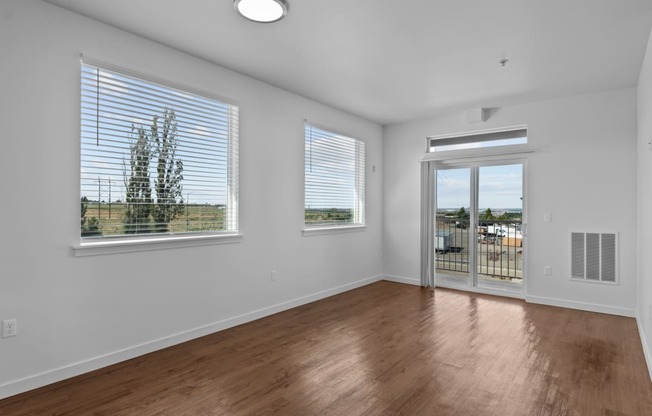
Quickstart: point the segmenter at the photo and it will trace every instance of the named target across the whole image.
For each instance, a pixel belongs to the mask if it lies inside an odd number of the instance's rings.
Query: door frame
[[[465,285],[458,285],[442,284],[438,282],[434,250],[430,250],[432,272],[436,286],[510,297],[525,298],[528,292],[528,241],[529,237],[528,228],[528,159],[521,154],[516,155],[506,155],[479,157],[464,159],[445,159],[435,161],[433,184],[434,188],[434,204],[432,204],[432,210],[429,214],[431,218],[435,219],[437,211],[437,179],[436,175],[438,170],[443,169],[470,168],[471,172],[470,186],[471,190],[470,200],[472,209],[470,221],[472,225],[474,236],[469,236],[470,241],[478,232],[478,209],[477,205],[479,194],[479,185],[477,181],[479,175],[473,174],[474,170],[479,171],[479,167],[521,164],[523,169],[522,178],[522,228],[523,232],[522,245],[522,256],[523,282],[520,290],[502,290],[478,286],[478,277],[476,260],[472,260],[474,267],[470,267],[469,277]],[[477,259],[477,245],[474,241],[470,246],[469,255],[471,259]],[[435,226],[436,228],[436,220],[432,220]],[[432,233],[437,233],[435,228]]]

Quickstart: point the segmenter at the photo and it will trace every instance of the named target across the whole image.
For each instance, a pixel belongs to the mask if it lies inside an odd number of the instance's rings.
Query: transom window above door
[[[486,148],[528,144],[527,129],[523,128],[516,128],[498,131],[489,131],[478,133],[463,134],[459,135],[430,137],[427,140],[427,152],[440,152],[460,150]]]

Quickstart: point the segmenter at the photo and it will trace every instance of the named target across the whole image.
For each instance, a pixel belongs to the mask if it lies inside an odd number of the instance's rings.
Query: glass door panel
[[[523,189],[524,163],[496,164],[482,163],[461,165],[444,165],[437,169],[436,189],[435,252],[435,277],[437,285],[461,288],[468,286],[505,291],[521,292],[524,280]]]
[[[479,286],[504,288],[505,284],[522,285],[523,279],[523,236],[522,232],[523,206],[523,165],[519,164],[484,166],[478,166],[478,219],[476,260],[477,281]]]
[[[435,247],[435,273],[438,284],[466,284],[470,284],[472,266],[471,261],[473,248],[471,244],[473,231],[472,222],[471,184],[472,168],[437,169],[436,196]]]

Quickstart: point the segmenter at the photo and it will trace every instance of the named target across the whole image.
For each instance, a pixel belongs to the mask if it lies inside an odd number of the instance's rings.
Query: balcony
[[[521,230],[522,223],[521,219],[497,220],[480,220],[476,241],[471,242],[469,237],[475,234],[471,228],[469,218],[451,218],[438,214],[436,221],[435,246],[435,267],[437,273],[444,274],[449,278],[467,279],[470,273],[470,244],[476,244],[476,259],[478,279],[494,281],[504,281],[521,284],[523,280],[523,250],[522,246],[523,236]]]

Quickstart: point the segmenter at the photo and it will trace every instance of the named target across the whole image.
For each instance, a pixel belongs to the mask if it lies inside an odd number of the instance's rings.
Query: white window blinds
[[[141,237],[154,234],[217,233],[238,231],[238,107],[174,88],[84,63],[81,68],[81,235],[83,239],[107,237]]]
[[[306,124],[305,129],[305,203],[304,218],[306,226],[362,225],[365,221],[365,143],[359,140],[337,134]]]

